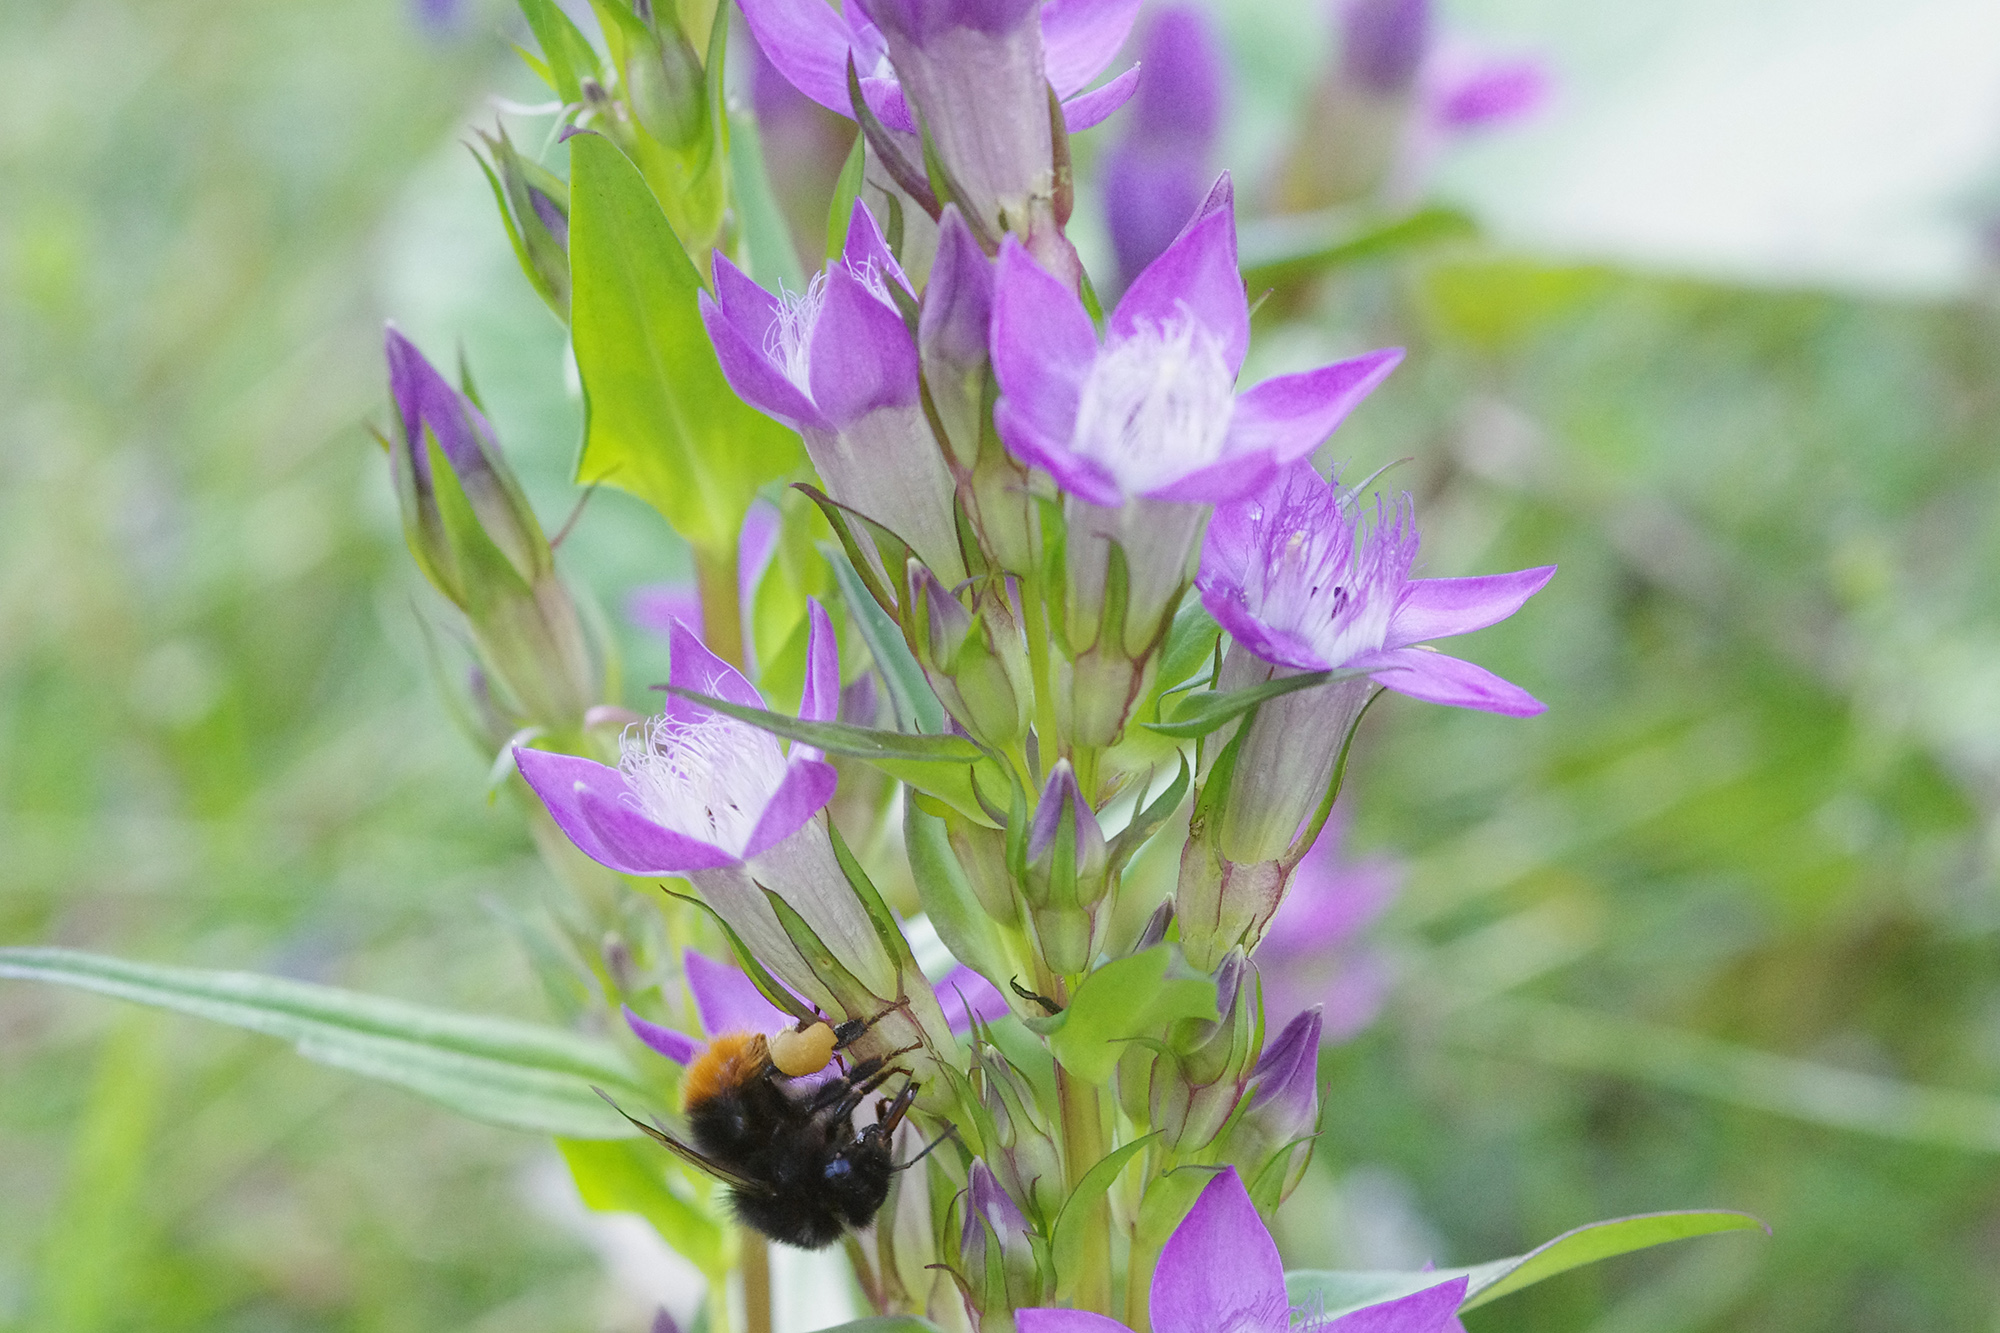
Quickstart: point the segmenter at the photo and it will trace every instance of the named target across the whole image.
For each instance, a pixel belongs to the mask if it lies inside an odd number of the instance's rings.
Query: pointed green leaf
[[[758,486],[788,472],[799,458],[797,438],[735,397],[723,376],[696,307],[701,280],[640,173],[609,141],[592,133],[572,137],[570,241],[574,346],[586,403],[586,437],[576,473],[579,484],[608,483],[637,495],[658,509],[681,534],[697,546],[733,551],[744,514]]]
[[[1590,1224],[1567,1232],[1523,1255],[1471,1267],[1423,1272],[1292,1272],[1285,1277],[1289,1301],[1330,1317],[1409,1294],[1464,1275],[1470,1280],[1461,1309],[1472,1309],[1554,1275],[1594,1262],[1681,1239],[1733,1231],[1769,1230],[1761,1221],[1745,1213],[1720,1210],[1698,1210],[1637,1215]]]
[[[1116,1148],[1087,1171],[1065,1202],[1054,1227],[1051,1249],[1059,1286],[1066,1289],[1074,1285],[1085,1246],[1084,1230],[1095,1204],[1105,1196],[1127,1163],[1162,1132],[1156,1131]]]
[[[1240,266],[1251,289],[1290,281],[1370,259],[1477,236],[1478,225],[1462,211],[1445,207],[1431,207],[1385,224],[1356,226],[1351,213],[1333,212],[1267,220],[1245,225],[1240,235]]]
[[[200,1017],[291,1041],[309,1059],[408,1088],[477,1120],[578,1138],[616,1138],[631,1133],[591,1093],[592,1083],[633,1091],[634,1076],[613,1047],[575,1034],[525,1022],[455,1013],[288,979],[140,963],[59,948],[0,948],[0,976],[57,983]]]
[[[1105,1084],[1131,1038],[1155,1034],[1170,1023],[1185,1019],[1217,1020],[1215,980],[1188,967],[1172,944],[1164,944],[1110,962],[1088,975],[1063,1012],[1038,1027],[1048,1039],[1049,1048],[1066,1069],[1092,1083]]]
[[[542,51],[549,82],[565,104],[575,104],[582,100],[580,80],[582,76],[600,77],[598,60],[586,37],[554,0],[520,0],[522,11]]]
[[[716,1276],[728,1271],[727,1225],[691,1199],[685,1198],[670,1187],[667,1174],[674,1157],[647,1139],[631,1139],[618,1141],[558,1139],[556,1143],[570,1170],[584,1205],[594,1211],[634,1213],[644,1218],[667,1243],[704,1273]]]

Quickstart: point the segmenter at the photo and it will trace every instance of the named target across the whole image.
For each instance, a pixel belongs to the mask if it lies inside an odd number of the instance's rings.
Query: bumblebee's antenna
[[[949,1140],[958,1140],[959,1135],[955,1125],[947,1124],[943,1133],[924,1147],[909,1161],[892,1166],[891,1171],[900,1172],[914,1167],[938,1147]]]

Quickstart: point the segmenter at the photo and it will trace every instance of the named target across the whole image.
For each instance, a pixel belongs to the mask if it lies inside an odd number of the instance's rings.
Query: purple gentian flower
[[[839,868],[821,812],[836,788],[837,774],[815,749],[794,744],[788,754],[771,734],[671,695],[659,715],[626,728],[616,769],[579,757],[515,747],[516,765],[563,832],[587,855],[621,874],[686,877],[778,977],[827,1013],[843,1007],[792,944],[763,893],[767,888],[788,902],[851,973],[876,996],[897,996],[898,973]],[[764,700],[742,675],[707,649],[693,631],[678,623],[671,638],[671,685],[760,709]],[[830,720],[839,705],[839,668],[832,624],[816,601],[811,606],[807,677],[800,714],[806,720]]]
[[[1343,73],[1353,82],[1378,97],[1397,97],[1411,92],[1431,45],[1431,0],[1348,0],[1340,12]]]
[[[1153,1333],[1286,1333],[1293,1327],[1280,1254],[1234,1168],[1227,1168],[1210,1183],[1162,1249],[1150,1289],[1149,1316]],[[1354,1311],[1319,1326],[1320,1333],[1449,1333],[1456,1328],[1456,1313],[1469,1281],[1461,1276],[1407,1296]],[[1116,1333],[1126,1327],[1103,1315],[1071,1309],[1026,1308],[1015,1312],[1018,1333]]]
[[[1271,919],[1255,956],[1264,982],[1267,1012],[1283,1013],[1318,1005],[1325,1015],[1321,1032],[1329,1045],[1344,1042],[1374,1022],[1386,996],[1391,975],[1385,957],[1359,939],[1362,933],[1388,906],[1400,888],[1406,871],[1400,860],[1383,854],[1350,861],[1343,853],[1349,806],[1342,800],[1297,868],[1281,905]]]
[[[1155,633],[1163,611],[1184,586],[1210,507],[1257,491],[1285,465],[1310,453],[1401,359],[1400,350],[1379,351],[1312,371],[1269,379],[1238,395],[1235,384],[1248,346],[1250,311],[1238,268],[1232,189],[1226,173],[1179,236],[1132,284],[1111,314],[1102,344],[1076,292],[1037,265],[1012,239],[1003,243],[996,283],[992,337],[993,365],[1001,392],[994,423],[1015,456],[1048,472],[1075,503],[1068,505],[1072,640],[1081,648],[1093,643],[1111,542],[1122,545],[1131,577],[1125,650],[1137,657]]]
[[[1362,668],[1368,675],[1271,699],[1258,710],[1243,741],[1221,834],[1220,853],[1230,863],[1262,862],[1285,856],[1298,829],[1324,793],[1344,738],[1367,697],[1369,681],[1425,701],[1525,717],[1541,713],[1545,706],[1518,687],[1469,662],[1416,646],[1429,640],[1471,632],[1508,618],[1553,576],[1554,566],[1476,578],[1411,579],[1419,542],[1407,497],[1367,523],[1357,498],[1301,463],[1287,470],[1256,496],[1219,508],[1209,528],[1196,585],[1207,609],[1231,636],[1218,685],[1231,690],[1289,673]]]
[[[1205,11],[1189,3],[1162,7],[1150,18],[1142,41],[1139,86],[1120,139],[1106,153],[1099,177],[1122,290],[1162,253],[1198,209],[1214,176],[1210,164],[1221,127],[1227,70],[1220,39]]]
[[[1039,87],[1043,78],[1063,101],[1067,125],[1073,132],[1098,124],[1131,95],[1137,79],[1131,71],[1089,94],[1078,94],[1107,67],[1124,42],[1139,9],[1139,0],[1010,0],[921,0],[911,5],[880,0],[837,8],[820,0],[743,0],[742,9],[755,40],[773,65],[803,94],[837,114],[852,117],[846,69],[851,56],[870,109],[891,129],[915,135],[917,127],[880,23],[894,23],[923,37],[948,26],[986,32],[1040,19]],[[1005,71],[979,67],[969,73],[980,89]]]
[[[700,310],[725,375],[736,392],[757,409],[799,431],[829,496],[896,532],[949,585],[966,577],[952,507],[954,483],[923,411],[917,345],[889,291],[892,283],[914,302],[915,296],[867,207],[856,201],[843,253],[800,294],[766,292],[718,253],[714,262],[716,295],[700,294]]]

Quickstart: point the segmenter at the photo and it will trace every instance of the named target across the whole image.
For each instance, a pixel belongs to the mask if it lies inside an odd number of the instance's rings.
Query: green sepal
[[[874,993],[842,963],[820,939],[817,934],[789,902],[772,890],[759,885],[785,933],[815,976],[844,1002],[850,1003]],[[896,997],[875,997],[885,1000]],[[864,1016],[858,1013],[849,1017]]]
[[[554,0],[520,0],[520,7],[541,50],[550,85],[566,105],[582,101],[581,80],[584,76],[601,79],[601,67],[597,54],[583,33]]]
[[[1177,739],[1193,739],[1207,736],[1267,700],[1316,686],[1371,675],[1370,669],[1348,668],[1281,677],[1239,690],[1223,692],[1203,690],[1183,695],[1173,709],[1171,720],[1143,724],[1148,730]]]
[[[920,969],[900,925],[861,864],[855,857],[835,823],[829,818],[826,823],[837,862],[863,908],[885,952],[902,975],[920,974]]]
[[[1013,970],[997,926],[982,906],[964,869],[951,850],[945,821],[911,801],[905,807],[905,847],[921,905],[940,938],[952,955],[1002,990]]]
[[[1135,813],[1125,828],[1111,840],[1107,849],[1109,873],[1115,877],[1149,838],[1174,815],[1192,783],[1192,769],[1185,754],[1181,754],[1178,774],[1161,794]]]
[[[866,137],[857,133],[852,147],[836,181],[828,216],[825,253],[828,260],[838,259],[844,251],[846,234],[855,204],[864,183]]]
[[[928,181],[908,160],[867,102],[862,92],[854,56],[851,50],[848,54],[846,77],[852,115],[861,130],[861,138],[874,148],[878,159],[897,185],[935,220],[941,212],[941,206]]]
[[[892,616],[865,590],[862,575],[844,553],[828,551],[828,563],[861,638],[867,646],[882,677],[899,728],[912,733],[937,734],[945,732],[944,713]]]
[[[696,896],[678,893],[661,885],[661,891],[671,898],[690,904],[706,913],[720,929],[739,968],[745,972],[759,992],[768,1002],[802,1022],[810,1023],[822,1017],[812,1006],[801,1000],[773,976],[756,957],[726,920],[706,901]]]

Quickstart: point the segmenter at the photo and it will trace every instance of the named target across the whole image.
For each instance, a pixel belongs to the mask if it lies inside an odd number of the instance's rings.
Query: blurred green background
[[[1493,239],[1343,272],[1262,348],[1272,365],[1397,340],[1412,357],[1337,442],[1360,473],[1407,455],[1431,574],[1561,565],[1551,589],[1464,650],[1551,704],[1528,724],[1392,701],[1371,717],[1355,779],[1358,845],[1407,857],[1410,886],[1380,933],[1402,981],[1385,1020],[1328,1059],[1328,1132],[1282,1237],[1299,1265],[1388,1266],[1512,1254],[1584,1220],[1659,1207],[1736,1206],[1766,1218],[1774,1239],[1704,1241],[1561,1278],[1474,1315],[1473,1331],[2000,1330],[2000,923],[1994,818],[2000,754],[2000,309],[1976,285],[1780,274],[1734,286],[1533,236],[1536,153],[1555,157],[1609,74],[1574,31],[1548,133],[1474,151],[1441,185],[1496,222]],[[537,909],[543,872],[444,708],[420,627],[431,602],[404,554],[382,458],[361,427],[383,417],[379,325],[392,315],[437,357],[462,346],[546,521],[563,521],[576,427],[559,330],[521,280],[462,139],[498,94],[534,101],[496,4],[438,23],[388,0],[7,1],[0,33],[0,943],[59,943],[188,965],[272,971],[453,1006],[544,1017],[512,923]],[[564,1203],[544,1145],[301,1061],[274,1042],[12,982],[0,988],[0,1330],[581,1330],[645,1326]],[[631,587],[678,573],[682,557],[661,522],[619,493],[595,497],[563,553],[613,616]],[[1253,154],[1318,54],[1247,2],[1230,13],[1246,95],[1236,143]],[[1561,5],[1487,5],[1494,27],[1555,40]],[[658,679],[659,649],[627,634],[627,682]]]

